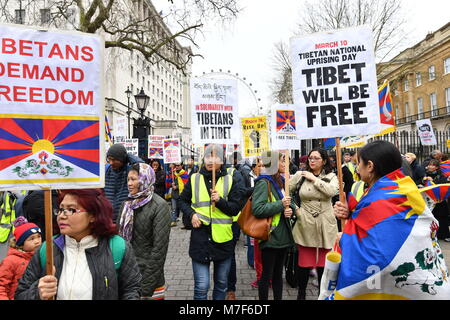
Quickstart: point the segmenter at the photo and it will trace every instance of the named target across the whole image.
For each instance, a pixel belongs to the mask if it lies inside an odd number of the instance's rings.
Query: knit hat
[[[123,144],[117,143],[108,148],[107,157],[111,157],[124,163],[128,162],[127,161],[127,152]]]
[[[22,246],[28,237],[36,233],[37,233],[41,234],[41,230],[36,224],[27,222],[27,219],[22,216],[21,216],[14,220],[13,224],[15,228],[14,232],[14,236],[16,240],[16,245],[18,246]]]

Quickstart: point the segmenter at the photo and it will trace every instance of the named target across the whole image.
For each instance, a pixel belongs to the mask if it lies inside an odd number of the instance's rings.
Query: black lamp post
[[[127,96],[128,100],[128,107],[127,111],[128,121],[128,135],[127,137],[129,140],[130,136],[130,116],[131,112],[130,107],[130,99],[132,92],[129,88],[129,86],[127,86],[127,90],[125,92]]]
[[[145,94],[143,88],[141,88],[140,92],[134,96],[136,101],[137,107],[141,114],[140,118],[134,120],[133,128],[134,126],[133,134],[133,138],[138,138],[139,140],[138,154],[141,159],[147,160],[148,156],[148,150],[147,152],[148,144],[148,136],[150,133],[150,118],[143,115],[146,109],[151,98]]]

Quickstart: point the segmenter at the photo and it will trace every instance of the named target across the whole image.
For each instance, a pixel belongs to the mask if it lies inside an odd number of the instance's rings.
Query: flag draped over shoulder
[[[350,218],[346,223],[340,243],[342,258],[336,289],[330,298],[335,300],[350,299],[450,299],[450,283],[448,278],[449,274],[440,248],[436,238],[438,223],[427,206],[424,199],[412,179],[404,176],[400,169],[379,179],[360,200]]]
[[[441,170],[444,176],[448,178],[449,176],[450,178],[450,160],[444,162],[443,161],[440,165]]]
[[[186,185],[189,179],[189,174],[183,169],[178,172],[174,171],[174,179],[177,179],[178,183],[178,187],[179,193],[180,195],[184,189],[185,183]],[[166,193],[165,197],[166,199],[170,199],[171,198],[172,190],[172,184],[174,180],[172,178],[172,174],[168,174],[166,180]]]

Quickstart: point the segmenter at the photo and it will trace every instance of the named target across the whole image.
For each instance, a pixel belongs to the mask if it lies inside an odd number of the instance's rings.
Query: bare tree
[[[25,23],[50,27],[74,29],[85,33],[102,33],[106,35],[105,48],[120,48],[130,51],[135,50],[141,52],[145,59],[152,63],[163,60],[184,71],[184,67],[191,61],[194,56],[200,56],[189,50],[185,50],[175,42],[182,39],[190,45],[198,47],[194,39],[203,26],[203,20],[217,18],[221,20],[227,20],[234,19],[241,10],[237,4],[237,0],[177,0],[174,5],[172,0],[168,0],[167,12],[158,12],[149,0],[53,0],[48,1],[38,0],[19,0],[21,7],[28,14]],[[13,13],[17,6],[17,0],[0,0],[0,15],[5,22],[16,22]],[[44,21],[38,15],[42,13],[42,9],[49,10],[49,21]],[[170,21],[176,30],[172,33],[167,27],[165,23]]]
[[[327,0],[317,1],[307,0],[301,10],[300,22],[298,25],[298,31],[296,35],[304,35],[329,30],[338,29],[361,25],[371,25],[374,36],[374,46],[376,57],[381,61],[384,59],[405,40],[404,33],[402,29],[405,24],[404,14],[401,7],[402,3],[398,0]],[[274,60],[276,61],[276,66],[274,70],[276,74],[272,88],[273,96],[284,94],[283,99],[276,99],[279,102],[292,96],[292,92],[285,92],[287,86],[291,91],[293,87],[286,84],[279,81],[285,78],[291,81],[289,76],[290,68],[284,68],[284,61],[279,60],[280,50],[284,50],[284,54],[288,56],[288,51],[285,45],[281,46],[276,43]]]
[[[274,55],[272,59],[273,63],[272,65],[275,72],[276,76],[272,81],[270,88],[272,92],[272,97],[276,102],[284,104],[293,104],[292,89],[292,72],[291,65],[289,57],[288,47],[285,43],[281,41],[275,44]]]

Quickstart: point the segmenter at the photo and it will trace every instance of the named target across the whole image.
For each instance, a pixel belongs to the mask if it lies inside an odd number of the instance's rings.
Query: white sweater
[[[92,236],[87,236],[79,242],[69,236],[65,236],[65,243],[63,269],[58,283],[57,300],[92,300],[93,281],[91,273],[89,269],[85,252],[86,249],[98,246],[98,240]]]

